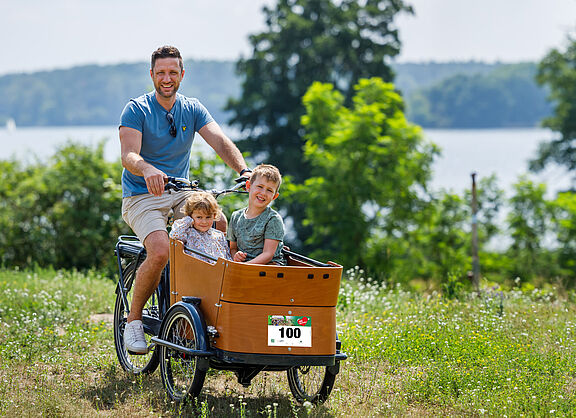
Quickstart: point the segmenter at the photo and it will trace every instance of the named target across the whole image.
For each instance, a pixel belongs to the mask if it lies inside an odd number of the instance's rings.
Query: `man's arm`
[[[161,196],[164,190],[165,178],[167,178],[166,174],[152,165],[148,163],[141,157],[140,152],[142,141],[142,133],[135,129],[121,126],[119,132],[121,147],[121,158],[123,167],[135,175],[144,177],[149,192],[154,195]]]
[[[203,138],[214,150],[227,165],[238,173],[248,167],[241,153],[236,146],[224,133],[220,127],[216,122],[210,122],[201,128],[198,132]]]

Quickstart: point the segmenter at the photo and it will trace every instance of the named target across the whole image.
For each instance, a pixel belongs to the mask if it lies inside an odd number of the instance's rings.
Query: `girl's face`
[[[192,211],[191,217],[194,221],[193,225],[195,229],[201,232],[205,232],[209,230],[212,226],[215,220],[215,214],[208,214],[204,211]]]

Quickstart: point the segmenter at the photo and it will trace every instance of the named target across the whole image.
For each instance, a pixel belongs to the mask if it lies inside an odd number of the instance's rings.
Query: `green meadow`
[[[111,315],[114,298],[114,283],[100,274],[43,270],[35,271],[0,270],[0,416],[212,416],[264,417],[423,416],[572,416],[576,414],[576,308],[574,294],[554,287],[501,289],[485,286],[480,293],[456,293],[450,300],[437,293],[420,294],[378,284],[357,268],[347,272],[342,284],[338,314],[338,329],[348,360],[343,362],[334,390],[326,403],[319,406],[295,404],[289,390],[285,374],[277,372],[261,373],[249,388],[243,388],[229,372],[210,372],[201,398],[186,405],[174,404],[166,397],[158,371],[148,377],[125,374],[117,362],[113,344]]]

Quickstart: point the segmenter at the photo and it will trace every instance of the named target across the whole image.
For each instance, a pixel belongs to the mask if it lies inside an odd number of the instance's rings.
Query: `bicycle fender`
[[[202,314],[194,304],[180,301],[173,305],[168,312],[176,306],[180,306],[186,309],[190,315],[196,336],[197,336],[197,350],[210,351],[209,340],[207,334],[207,327]],[[200,370],[205,371],[209,369],[209,359],[207,358],[198,357],[197,363]]]

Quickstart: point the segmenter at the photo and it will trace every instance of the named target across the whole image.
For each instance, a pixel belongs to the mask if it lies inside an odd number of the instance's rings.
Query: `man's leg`
[[[142,311],[147,301],[158,286],[162,271],[169,259],[169,241],[167,231],[154,231],[147,236],[144,242],[147,254],[145,261],[142,263],[137,272],[133,290],[133,295],[124,335],[125,345],[127,350],[134,353],[147,353],[147,347],[141,322],[142,316]]]
[[[153,293],[159,284],[161,273],[168,261],[169,257],[169,239],[166,231],[156,231],[149,234],[146,238],[144,242],[147,254],[145,261],[142,263],[137,272],[134,288],[130,312],[127,319],[129,323],[133,320],[142,319],[142,311],[146,302]]]

